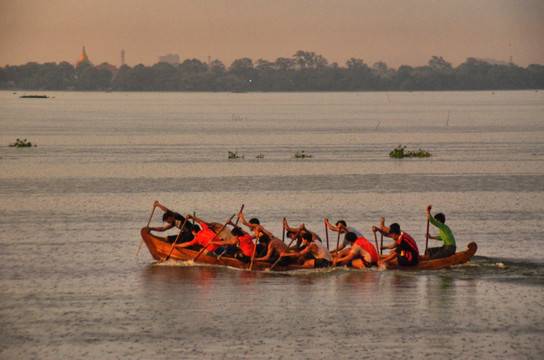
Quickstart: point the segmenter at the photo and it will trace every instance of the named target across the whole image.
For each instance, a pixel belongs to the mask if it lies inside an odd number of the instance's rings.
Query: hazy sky
[[[441,56],[455,66],[465,61],[467,57],[486,58],[508,61],[511,57],[515,63],[524,67],[532,63],[544,64],[544,0],[65,0],[0,0],[0,66],[24,64],[31,61],[40,63],[65,61],[76,63],[84,44],[90,59],[94,64],[106,62],[120,66],[121,48],[125,50],[125,62],[132,67],[138,64],[151,65],[157,62],[159,56],[171,53],[179,55],[181,59],[197,58],[203,61],[218,59],[228,66],[236,59],[247,57],[274,61],[279,57],[290,57],[298,50],[312,51],[342,66],[352,57],[363,59],[369,66],[380,60],[395,68],[401,65],[424,66],[433,55]]]

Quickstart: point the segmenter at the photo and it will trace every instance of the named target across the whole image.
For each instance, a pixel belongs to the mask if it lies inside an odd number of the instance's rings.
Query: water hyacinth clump
[[[243,154],[242,156],[240,156],[238,155],[237,151],[233,152],[232,151],[228,151],[228,157],[229,159],[233,159],[244,158]]]
[[[294,157],[298,159],[299,158],[311,158],[312,156],[313,155],[305,154],[304,150],[303,150],[299,152],[296,152],[294,156]]]
[[[407,146],[398,145],[396,148],[389,153],[389,156],[393,158],[415,157],[431,157],[431,155],[428,151],[420,149],[417,151],[405,151],[406,147]]]
[[[34,145],[30,142],[26,140],[28,139],[20,140],[22,139],[16,139],[16,141],[12,144],[8,145],[11,147],[29,147],[36,146],[38,145]]]

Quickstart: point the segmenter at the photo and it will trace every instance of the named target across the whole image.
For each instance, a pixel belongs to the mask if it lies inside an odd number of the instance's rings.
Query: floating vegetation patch
[[[17,139],[15,143],[8,145],[11,147],[29,147],[36,146],[38,145],[34,145],[30,142],[26,140],[28,139],[20,140],[22,139]]]
[[[303,150],[299,152],[296,152],[294,156],[296,158],[311,158],[312,156],[313,155],[305,154],[304,150]]]
[[[255,157],[258,159],[263,159],[265,157],[264,154],[259,154]]]
[[[405,151],[406,147],[407,146],[398,145],[394,150],[389,153],[389,156],[393,158],[415,157],[423,157],[421,158],[431,157],[431,155],[428,151],[420,149],[417,151]]]
[[[236,114],[233,113],[232,116],[232,120],[235,121],[247,121],[247,116],[244,116],[246,117]]]
[[[242,156],[240,156],[238,155],[237,151],[233,152],[232,151],[228,151],[228,157],[229,159],[233,159],[244,158],[243,154]]]

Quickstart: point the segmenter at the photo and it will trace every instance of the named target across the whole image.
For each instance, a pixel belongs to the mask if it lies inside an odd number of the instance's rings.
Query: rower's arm
[[[388,262],[396,258],[399,255],[395,252],[392,252],[391,254],[384,259],[380,261],[378,261],[379,266],[380,265],[384,263]]]
[[[339,228],[332,225],[328,220],[328,218],[325,218],[324,221],[325,224],[330,230],[338,232],[339,231],[341,230]]]
[[[335,265],[345,263],[343,262],[348,262],[348,261],[353,259],[354,257],[354,255],[351,251],[349,254],[343,257],[338,259],[339,260],[334,259],[333,262]]]
[[[161,231],[165,231],[170,229],[175,226],[173,225],[175,224],[168,224],[163,227],[157,227],[151,228],[148,230]]]
[[[288,226],[287,221],[285,218],[283,221],[283,226],[286,231],[296,233],[300,231],[304,228],[304,225],[302,225],[297,228],[293,228]]]
[[[268,249],[267,254],[263,257],[259,258],[255,258],[254,261],[268,261],[272,255],[273,249],[269,242],[268,247]]]

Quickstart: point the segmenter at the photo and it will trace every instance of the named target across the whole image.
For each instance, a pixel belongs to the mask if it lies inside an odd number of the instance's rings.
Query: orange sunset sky
[[[544,64],[544,0],[152,0],[0,0],[0,66],[24,64],[31,61],[40,63],[65,61],[75,63],[84,45],[91,61],[96,64],[106,62],[119,66],[123,48],[127,65],[153,65],[161,55],[178,54],[181,59],[196,58],[203,61],[219,59],[228,67],[233,60],[246,57],[273,61],[280,57],[290,57],[298,50],[312,51],[341,66],[351,57],[363,59],[368,65],[382,60],[392,67],[425,65],[432,56],[441,56],[456,66],[471,57],[513,62],[524,67],[530,64]]]

